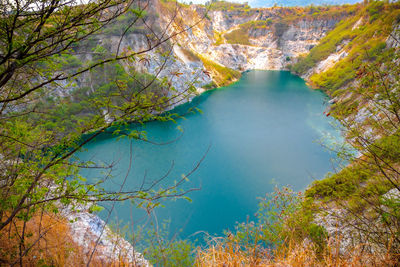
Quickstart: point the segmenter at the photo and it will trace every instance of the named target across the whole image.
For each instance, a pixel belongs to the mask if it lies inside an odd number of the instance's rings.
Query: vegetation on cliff
[[[238,80],[241,76],[240,72],[226,67],[209,59],[208,60],[205,56],[199,55],[199,57],[202,61],[203,62],[206,69],[210,71],[210,74],[215,82],[217,87],[226,86]]]
[[[79,162],[74,156],[86,143],[103,133],[116,134],[129,138],[147,140],[143,132],[134,131],[126,132],[124,127],[130,122],[142,123],[151,120],[173,120],[174,114],[160,115],[167,107],[185,100],[195,88],[192,82],[184,91],[176,91],[168,78],[159,79],[158,74],[166,68],[171,51],[171,38],[187,30],[179,23],[172,29],[161,29],[156,25],[157,15],[145,12],[147,7],[124,1],[95,1],[82,5],[44,0],[37,8],[18,0],[19,5],[0,3],[0,164],[0,263],[11,265],[62,265],[99,263],[95,241],[90,255],[84,255],[79,244],[69,235],[66,220],[58,215],[61,208],[81,209],[78,204],[93,204],[103,201],[135,200],[148,211],[159,204],[158,199],[185,195],[177,188],[186,181],[186,176],[173,185],[157,190],[152,185],[128,192],[111,192],[101,187],[101,182],[109,177],[99,177],[99,182],[88,182],[79,172],[81,168],[100,168],[106,171],[113,166],[98,166],[90,162]],[[276,265],[394,265],[399,264],[400,240],[399,234],[400,148],[400,82],[398,45],[388,46],[388,36],[399,42],[393,30],[400,17],[399,2],[367,1],[363,4],[337,7],[275,8],[276,17],[241,24],[228,34],[218,33],[218,42],[249,45],[252,34],[259,29],[270,29],[279,39],[291,24],[298,21],[347,17],[319,43],[289,68],[302,76],[336,52],[345,51],[347,55],[330,68],[320,73],[313,73],[309,79],[314,86],[322,88],[335,98],[330,113],[345,126],[347,140],[363,155],[353,158],[346,150],[338,151],[351,165],[312,184],[303,195],[285,188],[260,201],[257,221],[238,224],[235,231],[209,241],[208,247],[196,251],[188,240],[170,240],[158,231],[150,232],[148,246],[142,250],[154,264],[177,265],[217,266],[223,264],[255,266]],[[216,86],[224,86],[238,79],[240,73],[184,48],[184,53],[194,61],[202,61],[208,75],[212,76]],[[128,49],[113,51],[98,44],[98,36],[120,37],[131,33],[142,34],[144,47],[136,51]],[[244,4],[216,2],[210,10],[233,12],[238,16],[246,16],[260,12]],[[145,53],[156,50],[159,57],[165,59],[154,76],[142,71],[138,66],[150,63]],[[346,244],[341,243],[343,238],[328,231],[318,216],[329,217],[343,228]],[[162,0],[159,8],[176,14],[177,8],[186,6]],[[99,209],[94,204],[88,211],[93,212]],[[179,78],[180,72],[170,74]],[[125,264],[125,258],[118,263]]]
[[[321,40],[320,44],[312,49],[309,54],[300,59],[297,63],[290,67],[292,71],[300,75],[304,75],[309,70],[314,67],[320,62],[326,59],[331,55],[343,49],[347,54],[344,60],[340,60],[335,66],[321,73],[314,73],[310,78],[312,85],[318,87],[323,88],[331,93],[350,82],[356,77],[357,71],[365,61],[373,61],[382,54],[386,46],[385,41],[391,32],[394,24],[399,22],[400,16],[400,11],[398,3],[389,4],[381,1],[373,1],[359,10],[350,18],[342,21],[334,30],[330,32]]]
[[[154,188],[158,182],[125,192],[122,185],[119,190],[111,191],[102,187],[102,183],[111,177],[106,173],[114,166],[103,164],[97,165],[89,161],[82,162],[74,156],[86,144],[101,134],[119,134],[125,138],[146,140],[144,133],[134,130],[126,132],[125,127],[130,122],[142,123],[151,120],[171,120],[175,114],[161,115],[166,108],[187,99],[194,89],[193,83],[189,83],[179,91],[175,90],[170,81],[171,77],[160,79],[157,75],[164,69],[170,57],[171,46],[167,41],[181,32],[165,33],[173,24],[162,30],[151,26],[157,16],[146,16],[149,4],[132,1],[87,1],[84,6],[77,1],[17,1],[0,2],[0,11],[0,199],[0,265],[23,265],[27,264],[50,265],[70,265],[72,257],[79,257],[77,261],[84,261],[85,265],[96,264],[99,238],[88,240],[83,244],[71,239],[65,222],[59,222],[61,211],[95,212],[100,209],[95,203],[107,201],[135,200],[150,209],[162,198],[183,196],[184,192],[177,189],[187,178],[182,178],[174,184],[161,188]],[[141,33],[144,28],[142,39],[145,45],[135,50],[120,46],[124,35],[132,31]],[[150,59],[146,56],[151,50],[161,59],[155,75],[150,75],[140,70],[140,64],[149,64]],[[82,168],[98,168],[103,170],[105,175],[89,180],[79,174]],[[115,49],[107,49],[97,43],[106,32],[110,39],[118,35]],[[56,246],[61,242],[72,243],[53,249],[46,247],[46,238],[53,239],[47,244]],[[81,257],[77,244],[84,247],[87,257]],[[58,240],[55,236],[58,228],[61,232]],[[101,264],[111,264],[106,258]]]
[[[245,15],[241,13],[246,12],[246,16],[253,16],[257,17],[263,14],[266,10],[270,11],[269,17],[262,16],[263,19],[252,20],[238,25],[238,28],[222,35],[228,43],[233,44],[251,45],[250,38],[254,38],[258,31],[257,30],[262,30],[273,33],[279,40],[290,25],[295,25],[300,21],[318,21],[339,20],[346,18],[355,14],[359,8],[359,5],[344,5],[342,6],[320,6],[298,7],[287,8],[281,7],[276,7],[269,9],[258,9],[244,10],[239,7],[232,9],[226,8],[226,11],[234,14],[232,16],[240,17]]]

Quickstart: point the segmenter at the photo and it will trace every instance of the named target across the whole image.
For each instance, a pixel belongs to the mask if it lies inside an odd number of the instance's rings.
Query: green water
[[[184,184],[182,190],[201,186],[201,191],[194,191],[187,194],[192,200],[192,204],[186,200],[164,201],[166,207],[157,209],[156,213],[158,222],[167,219],[171,220],[171,233],[183,227],[181,236],[186,237],[198,231],[205,231],[211,234],[220,233],[225,229],[233,229],[235,222],[245,221],[248,214],[252,218],[257,209],[257,198],[273,190],[274,185],[289,185],[296,190],[303,190],[316,178],[321,179],[328,171],[332,171],[332,154],[317,142],[324,136],[339,136],[338,131],[331,126],[332,119],[323,115],[327,99],[322,92],[309,89],[302,79],[287,72],[279,71],[251,71],[244,74],[240,81],[230,86],[208,92],[194,99],[190,105],[195,105],[202,110],[204,114],[190,114],[176,123],[168,122],[151,122],[141,127],[146,131],[150,140],[161,143],[179,138],[174,142],[163,145],[156,145],[141,141],[133,141],[132,146],[132,167],[127,175],[130,158],[130,141],[113,137],[98,139],[87,146],[87,151],[80,154],[80,159],[109,162],[115,162],[114,174],[115,178],[106,185],[111,189],[118,189],[122,180],[127,176],[125,191],[137,188],[146,176],[145,184],[149,184],[163,176],[173,167],[169,176],[161,183],[165,186],[175,180],[179,180],[182,174],[190,172],[206,152],[210,148],[199,168],[189,177],[190,181]],[[148,218],[145,212],[135,209],[128,203],[117,203],[113,213],[113,217],[136,225],[144,223]],[[83,173],[91,178],[97,175],[96,170],[87,170]],[[183,134],[178,130],[178,126],[184,130]],[[179,108],[185,109],[188,105]]]

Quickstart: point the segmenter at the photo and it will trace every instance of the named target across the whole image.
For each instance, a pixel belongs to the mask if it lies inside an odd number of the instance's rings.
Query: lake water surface
[[[85,146],[88,150],[79,154],[80,159],[109,162],[116,162],[113,181],[106,184],[110,189],[118,189],[122,180],[127,177],[124,191],[132,190],[140,186],[144,178],[147,185],[165,175],[173,167],[169,175],[162,183],[164,187],[191,171],[205,154],[204,159],[198,169],[189,177],[190,181],[185,183],[182,189],[201,187],[200,191],[193,191],[186,195],[192,199],[191,203],[186,200],[164,201],[165,208],[158,208],[156,212],[158,223],[166,219],[171,219],[170,232],[183,228],[181,236],[186,237],[198,231],[205,231],[211,234],[219,234],[225,229],[233,229],[236,222],[244,222],[247,215],[253,216],[257,209],[257,199],[272,191],[275,185],[289,185],[295,190],[304,190],[313,180],[322,178],[327,172],[332,171],[332,160],[336,156],[324,148],[318,141],[325,136],[341,136],[330,124],[333,120],[323,114],[326,104],[327,98],[322,92],[309,89],[301,78],[284,71],[251,71],[244,74],[240,81],[230,86],[207,92],[193,100],[191,104],[181,107],[183,109],[190,105],[195,105],[202,110],[203,114],[195,113],[186,115],[185,119],[179,119],[176,124],[171,122],[149,122],[141,128],[147,132],[149,140],[160,143],[178,139],[174,142],[163,145],[156,145],[141,141],[133,141],[132,146],[132,166],[128,174],[130,155],[130,141],[125,139],[118,140],[117,137],[101,138]],[[135,225],[145,222],[146,212],[135,209],[128,203],[116,203],[112,218],[117,217],[130,224],[132,219]],[[91,177],[98,175],[97,170],[85,170],[84,175]],[[183,128],[183,133],[177,129],[179,127]],[[104,210],[101,216],[106,216]]]

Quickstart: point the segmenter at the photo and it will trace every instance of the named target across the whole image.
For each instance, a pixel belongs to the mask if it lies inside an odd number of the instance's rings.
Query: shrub
[[[247,45],[251,45],[250,40],[249,42],[249,37],[248,32],[244,29],[241,28],[234,30],[231,32],[224,35],[225,38],[229,44],[236,44]]]
[[[151,229],[147,230],[144,236],[138,235],[138,238],[141,238],[139,245],[144,257],[152,264],[156,266],[170,267],[177,266],[193,266],[194,260],[194,244],[188,240],[183,240],[179,239],[175,236],[170,239],[169,226],[169,221],[167,221],[162,223],[160,227],[153,224],[151,225]]]

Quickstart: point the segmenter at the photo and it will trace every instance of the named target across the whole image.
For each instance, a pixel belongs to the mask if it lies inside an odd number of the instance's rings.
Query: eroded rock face
[[[325,36],[328,31],[334,28],[338,20],[329,19],[331,20],[312,20],[314,21],[302,20],[297,22],[289,26],[288,30],[284,32],[281,38],[280,42],[282,51],[286,56],[295,57],[299,56],[301,54],[305,54],[309,52],[312,48],[318,44],[321,39]]]
[[[97,216],[86,211],[84,206],[82,211],[76,212],[69,208],[64,208],[62,211],[63,216],[70,221],[69,225],[72,239],[83,249],[84,254],[88,256],[88,260],[93,250],[95,250],[96,258],[101,260],[106,266],[118,262],[122,259],[125,265],[132,266],[137,266],[144,267],[151,266],[148,261],[144,259],[143,255],[137,252],[131,244],[118,234],[112,232],[105,222]]]
[[[289,25],[285,25],[280,32],[274,31],[274,26],[261,28],[251,28],[249,31],[249,39],[250,45],[232,44],[227,43],[217,44],[213,33],[225,34],[233,31],[239,29],[240,25],[244,23],[267,19],[275,16],[274,10],[262,10],[252,11],[248,16],[244,16],[235,12],[211,11],[209,15],[210,19],[206,22],[207,26],[191,32],[186,35],[178,36],[176,41],[197,53],[207,56],[208,58],[225,66],[237,70],[242,71],[254,69],[273,70],[280,70],[285,69],[292,59],[302,54],[308,53],[328,31],[334,28],[339,19],[315,20],[302,20],[296,21]],[[196,21],[190,19],[184,22],[188,25]]]
[[[173,35],[177,29],[186,29],[186,31],[174,37],[159,47],[164,52],[170,52],[170,58],[165,62],[165,58],[159,51],[151,50],[139,56],[146,61],[137,59],[133,66],[136,70],[150,73],[161,78],[168,78],[171,85],[179,92],[185,92],[190,82],[196,80],[193,96],[204,87],[212,83],[212,78],[204,72],[205,66],[200,59],[187,56],[187,52],[199,55],[218,64],[235,70],[242,71],[255,69],[268,70],[283,70],[300,55],[306,54],[339,22],[341,18],[329,19],[300,19],[285,23],[272,22],[266,26],[256,27],[252,24],[258,21],[265,23],[282,16],[277,9],[253,9],[245,10],[209,11],[206,16],[206,10],[204,6],[192,6],[184,7],[180,14],[176,24],[171,24],[171,16],[160,1],[153,0],[149,8],[149,14],[152,26],[160,32],[165,31],[168,35]],[[120,54],[129,51],[142,51],[150,48],[146,35],[146,31],[124,35],[122,39],[118,36],[98,35],[96,42],[111,52]],[[231,32],[239,30],[244,24],[250,25],[247,29],[248,45],[230,43],[224,38],[217,38]],[[90,52],[85,59],[90,60],[91,54]],[[91,80],[86,77],[82,82]],[[178,78],[173,76],[179,72]]]
[[[396,25],[393,30],[389,36],[386,41],[387,46],[391,48],[399,48],[400,46],[400,41],[399,43],[400,37],[400,24]]]

